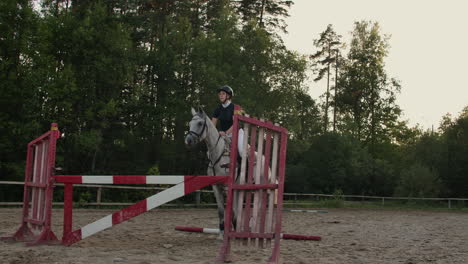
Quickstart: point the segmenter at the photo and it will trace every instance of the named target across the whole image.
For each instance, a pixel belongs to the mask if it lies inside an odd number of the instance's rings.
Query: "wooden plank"
[[[49,153],[49,149],[50,145],[52,142],[51,138],[49,137],[47,141],[44,142],[44,147],[42,167],[39,173],[39,182],[42,184],[47,184],[49,177],[49,173],[48,175],[50,163],[49,162],[50,157]],[[39,210],[38,219],[42,221],[45,217],[46,211],[46,207],[47,201],[46,203],[47,188],[40,188],[39,191]]]
[[[255,185],[261,185],[261,175],[263,167],[263,158],[264,132],[264,128],[260,127],[257,140],[258,148],[257,146],[256,164],[254,177],[255,179]],[[254,193],[253,212],[252,217],[251,228],[255,234],[259,232],[259,224],[260,220],[259,213],[261,205],[261,199],[263,191],[262,189],[257,189]],[[255,238],[255,245],[258,246],[259,244],[259,240]]]
[[[34,159],[32,175],[32,182],[41,184],[40,179],[39,181],[39,176],[42,164],[42,155],[43,153],[42,148],[43,144],[38,145],[34,146]],[[29,216],[33,219],[38,219],[39,195],[39,188],[32,187],[31,190],[32,194],[31,209],[31,216]]]
[[[278,184],[239,184],[237,185],[233,185],[232,189],[235,190],[259,190],[272,189],[276,189],[278,188]]]
[[[262,184],[268,184],[269,180],[270,173],[270,169],[271,147],[271,141],[272,139],[270,130],[268,130],[266,134],[265,145],[266,143],[265,149],[264,160],[265,162],[263,168],[264,166],[264,173],[262,181]],[[259,232],[261,233],[265,233],[266,218],[268,199],[268,191],[264,191],[261,198],[262,202],[260,212],[260,228]],[[266,245],[267,239],[263,239],[261,245],[261,246],[265,247]],[[276,187],[277,189],[277,185],[275,185]]]
[[[246,184],[246,174],[248,150],[248,144],[250,124],[246,122],[244,124],[244,136],[242,144],[243,144],[243,153],[241,154],[242,160],[241,158],[240,175],[237,184]],[[236,210],[237,214],[236,219],[236,232],[240,232],[243,230],[242,219],[243,215],[244,201],[245,191],[241,190],[236,192],[237,198],[237,206]]]
[[[276,183],[277,178],[277,174],[278,168],[277,169],[278,162],[279,138],[279,134],[274,132],[273,137],[273,146],[272,159],[271,163],[272,165],[271,170],[271,174],[270,178],[269,183]],[[273,223],[274,205],[275,191],[268,191],[268,201],[266,221],[265,232],[270,233],[272,232]],[[269,246],[271,241],[270,239],[268,242],[267,240],[267,246]]]
[[[257,127],[253,126],[252,128],[251,126],[250,141],[249,162],[248,166],[247,183],[252,185],[253,181],[254,167],[254,161],[256,146]],[[250,232],[250,225],[252,196],[250,191],[246,193],[246,199],[243,217],[243,232]],[[247,242],[248,246],[250,243],[250,239],[248,239]]]
[[[287,131],[281,133],[281,139],[279,152],[280,158],[279,156],[278,174],[277,179],[278,177],[278,182],[279,186],[277,190],[277,201],[275,213],[276,213],[275,228],[274,232],[275,234],[274,242],[274,246],[272,254],[270,261],[275,263],[278,262],[280,253],[280,237],[282,225],[282,212],[284,184],[285,172],[286,163],[286,159],[287,137],[288,139]]]
[[[254,117],[249,117],[248,115],[242,116],[239,115],[238,118],[241,121],[248,122],[252,125],[263,127],[271,130],[277,132],[281,133],[283,132],[287,132],[287,130],[285,128],[281,127],[277,124],[273,124],[270,122],[264,122],[259,120]]]

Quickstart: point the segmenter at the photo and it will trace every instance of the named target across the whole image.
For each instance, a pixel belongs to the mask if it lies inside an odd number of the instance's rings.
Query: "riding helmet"
[[[217,89],[218,94],[221,91],[223,91],[230,95],[230,97],[233,97],[234,93],[233,89],[229,86],[227,85],[225,85]]]

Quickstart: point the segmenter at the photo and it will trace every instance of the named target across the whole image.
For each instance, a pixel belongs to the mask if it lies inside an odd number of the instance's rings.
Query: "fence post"
[[[97,208],[100,208],[101,202],[102,187],[98,187],[97,192],[97,202],[96,200],[97,204]]]
[[[73,219],[72,221],[73,215],[72,217],[73,211],[73,184],[65,184],[64,187],[64,213],[63,232],[63,236],[62,240],[69,234],[72,232],[72,225]]]
[[[382,197],[382,206],[386,205],[385,204],[385,197]]]
[[[196,207],[199,207],[201,203],[201,194],[200,190],[197,190],[195,194],[196,203]]]
[[[448,199],[448,207],[450,210],[451,206],[451,201],[452,200]]]

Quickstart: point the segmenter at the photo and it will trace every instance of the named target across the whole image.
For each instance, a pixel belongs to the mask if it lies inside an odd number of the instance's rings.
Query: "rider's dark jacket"
[[[225,107],[221,104],[220,103],[213,113],[213,117],[218,119],[220,122],[220,131],[226,131],[233,125],[234,105],[235,104],[231,103],[226,107]]]

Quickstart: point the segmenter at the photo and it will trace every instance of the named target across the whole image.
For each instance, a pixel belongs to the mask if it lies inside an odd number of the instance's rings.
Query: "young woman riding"
[[[220,103],[214,111],[212,118],[212,123],[216,126],[219,119],[220,127],[219,132],[220,136],[225,137],[230,146],[230,140],[232,136],[233,122],[233,118],[235,109],[235,105],[231,102],[234,92],[232,88],[227,85],[225,85],[217,89],[218,94],[218,98]],[[239,129],[238,146],[238,150],[241,155],[243,148],[243,129]]]

